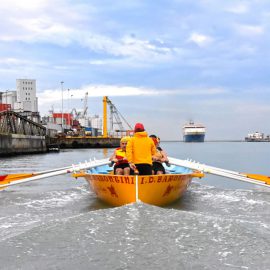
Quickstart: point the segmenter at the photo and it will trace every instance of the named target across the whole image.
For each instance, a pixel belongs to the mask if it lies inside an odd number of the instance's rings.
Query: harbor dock
[[[26,154],[43,153],[47,152],[47,148],[46,143],[45,136],[26,135],[22,134],[0,134],[0,156],[5,156],[21,154]]]
[[[45,153],[53,150],[55,152],[56,149],[87,148],[114,148],[119,146],[120,138],[107,136],[68,136],[64,135],[60,136],[49,136],[46,132],[46,128],[40,124],[28,119],[13,111],[4,111],[0,113],[0,156],[4,156],[24,154]]]
[[[22,154],[43,153],[47,151],[46,140],[46,128],[40,124],[33,121],[13,111],[7,111],[9,110],[0,112],[0,156],[6,156],[13,155]]]
[[[41,119],[38,111],[23,111],[17,112],[13,110],[13,104],[2,104],[2,109],[0,112],[0,156],[53,152],[57,152],[62,149],[83,148],[114,148],[119,147],[121,137],[126,136],[130,136],[133,131],[128,123],[130,130],[124,129],[119,113],[115,106],[108,97],[103,97],[103,113],[102,128],[99,124],[96,126],[91,124],[86,114],[87,110],[87,100],[88,94],[86,92],[84,110],[84,115],[78,113],[74,115],[71,113],[52,113],[50,117],[46,117]],[[107,124],[107,106],[110,106],[110,131],[108,131]],[[99,117],[95,115],[94,119],[99,121]],[[119,128],[114,128],[116,123]],[[112,120],[116,118],[118,121]],[[29,82],[34,84],[34,81]],[[127,123],[125,119],[123,120]]]
[[[112,148],[119,147],[120,142],[120,138],[108,137],[107,138],[101,137],[81,136],[77,136],[73,137],[71,136],[67,136],[65,137],[52,138],[49,140],[49,144],[54,144],[59,145],[60,149],[81,148]]]

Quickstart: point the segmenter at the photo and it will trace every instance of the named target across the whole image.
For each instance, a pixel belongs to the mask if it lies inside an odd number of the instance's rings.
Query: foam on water
[[[89,194],[86,186],[78,187],[73,189],[68,192],[64,191],[54,191],[36,195],[37,196],[26,197],[22,195],[12,199],[6,199],[3,206],[10,211],[5,211],[4,207],[0,211],[5,215],[1,217],[0,230],[0,241],[6,240],[8,238],[13,237],[40,225],[41,223],[48,222],[56,218],[56,215],[63,216],[71,214],[66,207],[67,206],[73,205],[82,200],[82,198],[88,198]],[[62,209],[61,213],[58,211]]]
[[[18,235],[11,237],[0,243],[5,245],[6,252],[13,249],[13,253],[8,257],[15,259],[8,262],[15,267],[20,265],[26,270],[30,260],[33,267],[41,265],[41,269],[47,269],[51,267],[66,269],[71,269],[79,265],[85,270],[90,265],[95,269],[164,269],[165,265],[170,265],[170,269],[180,269],[182,264],[186,269],[227,269],[228,266],[251,269],[253,265],[259,265],[263,270],[268,260],[267,251],[269,237],[266,233],[268,229],[260,226],[260,221],[249,222],[248,217],[244,218],[229,217],[208,209],[199,208],[195,211],[181,210],[173,208],[161,208],[140,203],[128,205],[121,207],[104,209],[60,216],[56,214],[50,218],[34,224],[27,224],[29,227]],[[19,243],[24,243],[22,247]]]

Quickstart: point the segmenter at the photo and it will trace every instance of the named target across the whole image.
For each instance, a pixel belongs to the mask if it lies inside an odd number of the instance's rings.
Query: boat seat
[[[87,173],[94,174],[98,174],[98,170],[97,172],[96,168],[90,168],[92,169],[88,169],[87,172]]]
[[[172,165],[169,167],[164,164],[164,166],[166,173],[171,174],[183,174],[192,173],[192,171],[191,169],[179,166]],[[104,165],[102,166],[101,166],[89,169],[88,172],[88,173],[93,174],[109,174],[113,171],[113,167],[109,167],[108,165]]]
[[[99,166],[101,167],[97,167],[95,168],[98,174],[108,174],[108,172],[106,166]]]
[[[173,166],[170,167],[164,166],[166,171],[167,171],[172,174],[183,174],[192,173],[192,170],[191,169],[179,166],[175,166],[171,167]]]
[[[113,170],[113,168],[108,166],[109,165],[103,165],[101,166],[100,166],[88,169],[87,172],[87,173],[92,174],[110,174]]]

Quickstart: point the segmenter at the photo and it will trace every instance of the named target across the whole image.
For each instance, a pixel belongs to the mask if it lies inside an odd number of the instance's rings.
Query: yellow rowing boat
[[[119,206],[140,201],[151,205],[162,206],[169,204],[181,197],[187,189],[193,177],[203,177],[204,173],[196,172],[183,167],[180,172],[179,167],[171,169],[171,174],[143,176],[132,176],[116,175],[110,174],[109,166],[103,166],[101,170],[97,171],[97,168],[83,172],[74,174],[73,177],[84,177],[99,199],[113,206]]]
[[[164,166],[167,173],[163,175],[139,176],[118,176],[112,174],[112,168],[107,165],[110,164],[109,159],[94,160],[87,162],[61,168],[52,169],[45,171],[29,173],[12,174],[0,175],[0,191],[10,186],[21,184],[28,182],[70,173],[75,173],[73,177],[84,177],[98,197],[111,205],[118,206],[141,201],[145,203],[161,206],[171,203],[181,197],[189,185],[193,177],[198,177],[200,178],[204,176],[203,172],[250,183],[270,188],[270,176],[262,175],[258,174],[242,173],[206,165],[186,160],[174,159],[176,158],[169,158],[171,166]]]

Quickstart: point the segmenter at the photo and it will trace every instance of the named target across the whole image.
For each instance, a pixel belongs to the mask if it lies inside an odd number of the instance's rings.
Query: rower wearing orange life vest
[[[153,141],[156,147],[156,151],[155,155],[152,156],[153,164],[152,168],[153,172],[153,174],[165,174],[165,169],[162,164],[164,162],[168,165],[169,160],[168,159],[166,152],[159,146],[159,138],[155,135],[151,135],[148,137],[152,138]]]
[[[130,173],[130,167],[128,161],[126,157],[126,147],[127,143],[130,138],[128,137],[123,137],[120,142],[120,147],[116,148],[113,154],[110,158],[109,160],[115,163],[114,168],[114,174],[119,175],[129,175]]]

